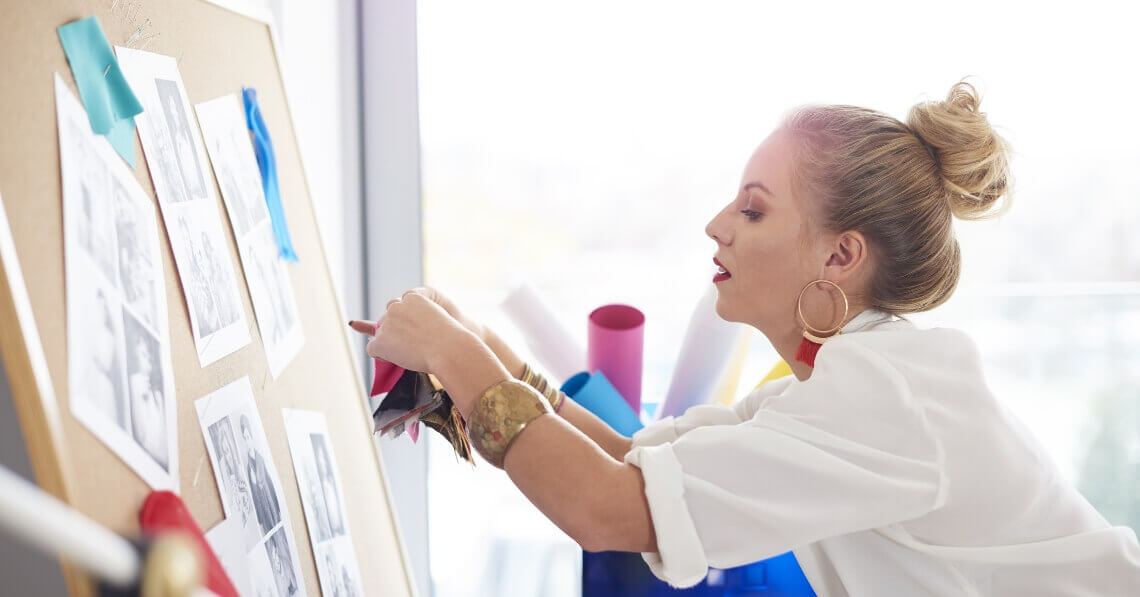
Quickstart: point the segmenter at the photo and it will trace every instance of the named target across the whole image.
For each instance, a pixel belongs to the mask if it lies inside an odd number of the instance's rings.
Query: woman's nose
[[[719,244],[727,244],[728,239],[721,225],[722,217],[724,214],[724,210],[721,210],[718,214],[711,219],[706,226],[705,231],[707,236],[708,236]]]

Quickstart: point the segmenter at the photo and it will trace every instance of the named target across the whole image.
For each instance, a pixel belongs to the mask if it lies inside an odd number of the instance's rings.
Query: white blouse
[[[819,351],[812,377],[801,382],[790,376],[763,385],[733,406],[701,405],[637,431],[625,460],[642,470],[659,552],[641,554],[656,576],[674,586],[688,588],[704,578],[709,567],[726,569],[793,551],[817,595],[1140,595],[1140,547],[1132,528],[1111,526],[1063,477],[1031,433],[997,401],[986,385],[978,353],[970,338],[958,331],[940,328],[925,330],[874,309],[859,314]]]

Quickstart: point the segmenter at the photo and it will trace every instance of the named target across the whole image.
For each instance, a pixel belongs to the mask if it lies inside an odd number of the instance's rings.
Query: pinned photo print
[[[93,133],[82,105],[57,73],[55,80],[63,203],[64,253],[67,319],[68,401],[73,415],[153,488],[178,491],[177,430],[166,300],[158,238],[156,214],[152,202],[106,139]]]
[[[215,198],[213,181],[207,174],[205,152],[175,59],[171,57],[117,46],[115,50],[121,70],[145,110],[135,119],[183,290],[200,366],[206,366],[247,345],[251,340],[232,259]]]
[[[153,81],[162,113],[161,122],[155,123],[158,135],[163,140],[161,152],[162,156],[159,162],[164,176],[180,201],[207,199],[206,186],[202,166],[194,142],[189,118],[184,108],[177,82],[156,76]]]
[[[226,518],[242,525],[229,540],[242,542],[254,594],[260,594],[268,588],[272,595],[304,595],[295,543],[281,485],[257,409],[248,377],[244,377],[195,401],[195,405]]]
[[[261,185],[261,179],[240,100],[237,95],[232,94],[196,105],[196,109],[209,155],[215,171],[238,246],[249,291],[271,375],[276,379],[300,350],[305,341],[287,265],[280,256]]]
[[[165,384],[160,358],[160,344],[157,338],[130,314],[124,310],[123,315],[127,371],[127,385],[130,409],[131,431],[135,441],[147,451],[162,468],[167,468],[168,446],[166,420]]]
[[[115,224],[118,249],[119,280],[125,302],[151,330],[157,328],[158,323],[155,303],[156,287],[160,282],[158,276],[159,270],[152,260],[156,257],[148,252],[145,247],[157,244],[157,232],[152,210],[150,220],[146,220],[147,213],[136,208],[123,185],[115,182],[111,186],[114,203]]]
[[[320,412],[290,409],[283,409],[282,413],[314,556],[317,560],[318,577],[324,595],[358,595],[361,584],[360,572],[347,521],[343,490],[324,415]]]

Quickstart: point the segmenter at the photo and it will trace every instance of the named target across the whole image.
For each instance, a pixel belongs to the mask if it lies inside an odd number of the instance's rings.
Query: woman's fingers
[[[364,320],[349,320],[349,326],[354,330],[362,334],[370,336],[374,336],[376,333],[377,326],[376,322]]]

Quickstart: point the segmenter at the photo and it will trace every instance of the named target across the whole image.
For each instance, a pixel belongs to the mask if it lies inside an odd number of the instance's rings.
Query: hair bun
[[[952,213],[961,219],[981,219],[995,215],[1008,207],[1008,198],[995,210],[998,200],[1007,192],[1010,181],[1008,162],[1008,143],[994,131],[983,112],[979,111],[980,96],[970,83],[961,80],[952,87],[945,101],[937,102],[922,102],[912,107],[907,117],[907,125],[932,153],[939,167]]]

